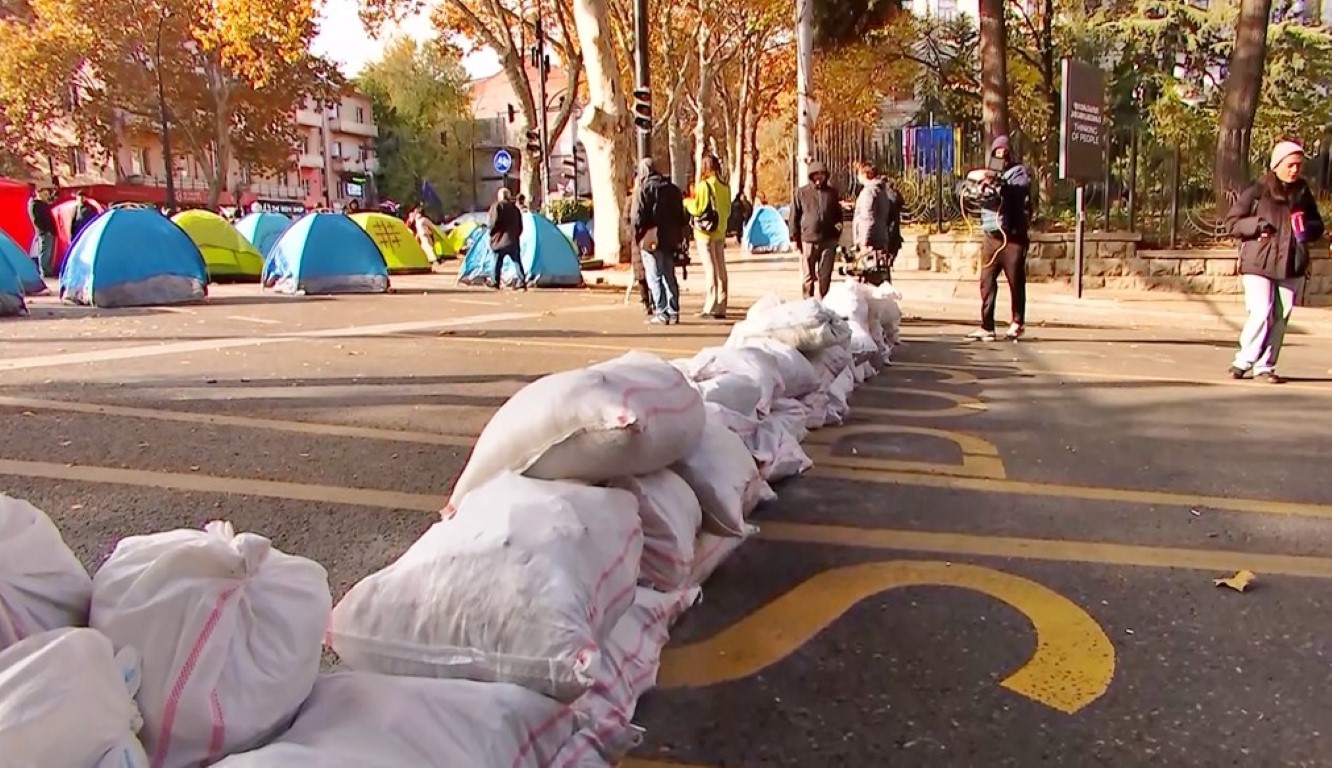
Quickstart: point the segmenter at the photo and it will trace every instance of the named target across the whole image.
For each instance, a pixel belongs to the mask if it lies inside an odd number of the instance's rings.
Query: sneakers
[[[1229,367],[1228,372],[1231,378],[1236,380],[1240,380],[1246,377],[1248,371],[1233,365]]]
[[[670,325],[670,319],[665,316],[655,316],[646,321],[646,324],[653,325]]]
[[[972,341],[992,342],[997,340],[996,333],[992,330],[979,329],[967,335],[965,338]]]
[[[1278,375],[1275,371],[1266,371],[1254,375],[1254,380],[1258,382],[1270,384],[1280,384],[1284,383],[1284,379]]]
[[[1006,340],[1016,340],[1022,337],[1025,332],[1025,326],[1016,322],[1011,324],[1005,335]]]

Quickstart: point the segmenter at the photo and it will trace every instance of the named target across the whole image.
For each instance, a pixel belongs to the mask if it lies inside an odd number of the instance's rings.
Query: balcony
[[[319,154],[302,153],[298,155],[298,166],[301,168],[314,168],[319,169],[324,167],[324,160],[323,156]]]
[[[322,126],[322,119],[319,111],[310,109],[301,108],[296,110],[296,121],[298,125],[309,127],[318,127]]]
[[[352,157],[334,157],[332,160],[332,167],[335,172],[342,172],[357,173],[368,172],[373,173],[378,171],[379,166],[377,158],[369,158],[362,160]]]
[[[364,123],[346,118],[333,118],[330,123],[330,130],[333,132],[368,137],[378,137],[379,133],[377,125],[373,123]]]

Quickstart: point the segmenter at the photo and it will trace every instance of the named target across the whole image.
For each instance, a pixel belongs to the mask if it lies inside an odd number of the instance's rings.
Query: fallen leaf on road
[[[200,467],[196,465],[197,466],[190,466],[190,470],[193,471],[199,471]]]
[[[75,511],[83,509],[84,505],[80,504],[72,504],[69,509]]]
[[[1201,513],[1196,508],[1192,508],[1191,507],[1190,512],[1193,516],[1200,516]]]
[[[30,411],[23,411],[22,410],[21,415],[26,416],[35,416],[34,412]]]
[[[1255,574],[1248,570],[1238,570],[1234,576],[1226,578],[1213,579],[1214,586],[1225,586],[1239,592],[1244,592],[1256,578]]]
[[[67,440],[63,440],[58,443],[62,447],[67,447],[71,445],[72,445],[72,441]]]

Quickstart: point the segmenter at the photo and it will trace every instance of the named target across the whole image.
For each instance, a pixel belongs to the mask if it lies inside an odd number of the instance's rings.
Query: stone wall
[[[1085,235],[1083,286],[1089,289],[1152,291],[1189,294],[1224,295],[1241,293],[1240,281],[1236,274],[1236,253],[1233,246],[1190,250],[1148,250],[1140,247],[1140,234],[1125,232],[1094,232]],[[982,263],[982,239],[974,235],[946,233],[907,235],[899,262],[903,267],[971,277],[977,276]],[[1029,281],[1072,283],[1075,270],[1073,235],[1069,233],[1039,233],[1033,235],[1027,263]],[[1332,304],[1332,261],[1324,246],[1313,252],[1311,275],[1306,288],[1306,304]]]

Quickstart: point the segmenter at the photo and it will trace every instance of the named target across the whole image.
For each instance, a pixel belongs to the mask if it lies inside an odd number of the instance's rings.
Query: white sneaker
[[[980,329],[969,334],[965,337],[967,340],[989,342],[996,341],[997,337],[995,331]]]
[[[1025,332],[1025,326],[1018,323],[1012,323],[1005,335],[1005,338],[1009,340],[1016,340],[1023,336]]]

